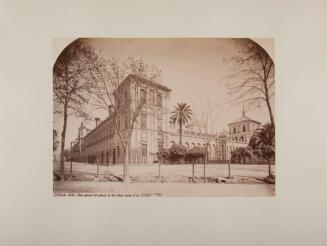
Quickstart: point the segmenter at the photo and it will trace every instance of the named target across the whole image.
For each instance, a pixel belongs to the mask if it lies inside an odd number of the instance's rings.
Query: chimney
[[[100,118],[99,117],[95,117],[96,124],[96,128],[98,125],[99,120],[100,122]]]

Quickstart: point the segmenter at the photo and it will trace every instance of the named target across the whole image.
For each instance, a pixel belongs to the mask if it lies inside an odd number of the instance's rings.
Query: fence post
[[[70,166],[70,176],[72,176],[72,161],[71,159]]]
[[[192,163],[192,181],[194,184],[194,160]]]
[[[228,164],[228,177],[230,181],[231,178],[231,162],[229,157]]]
[[[204,183],[206,183],[206,159],[204,159]]]
[[[99,160],[97,160],[97,177],[99,174]]]

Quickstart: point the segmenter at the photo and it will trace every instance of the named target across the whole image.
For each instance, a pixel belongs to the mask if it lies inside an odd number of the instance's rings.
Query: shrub
[[[184,162],[186,153],[187,153],[187,148],[184,146],[180,144],[174,144],[169,150],[169,160],[173,162]]]
[[[232,152],[231,157],[231,163],[252,163],[254,162],[254,158],[253,151],[251,147],[238,147]]]
[[[158,153],[159,162],[164,163],[170,162],[169,161],[169,156],[170,154],[169,149],[161,149]]]
[[[192,163],[194,163],[198,161],[203,161],[203,160],[206,156],[206,149],[202,147],[195,147],[187,151],[185,158],[188,161]]]

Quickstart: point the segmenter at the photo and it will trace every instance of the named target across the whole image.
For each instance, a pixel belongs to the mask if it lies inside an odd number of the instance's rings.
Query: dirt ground
[[[160,165],[160,178],[159,175],[159,166],[156,164],[149,164],[147,165],[130,165],[129,169],[130,179],[130,183],[146,183],[150,182],[159,183],[188,183],[193,182],[198,183],[203,183],[204,171],[204,166],[201,164],[195,165],[194,172],[194,178],[192,181],[192,165]],[[228,179],[228,164],[207,164],[205,172],[206,182],[213,183],[247,183],[256,184],[265,183],[265,179],[268,175],[268,169],[267,165],[255,165],[233,164],[231,166],[231,179]],[[72,162],[72,174],[70,177],[70,164],[68,161],[65,165],[65,172],[69,181],[108,181],[117,182],[121,181],[123,174],[123,168],[122,164],[109,166],[99,166],[99,168],[95,165]],[[54,169],[59,174],[59,165],[55,164]],[[275,171],[275,166],[271,166],[273,175]]]
[[[114,195],[131,196],[226,196],[273,196],[275,193],[275,185],[266,183],[265,177],[269,174],[267,165],[253,165],[231,164],[231,179],[228,178],[228,164],[208,164],[206,167],[206,183],[204,183],[203,165],[195,165],[194,176],[192,180],[192,165],[161,165],[159,174],[159,167],[157,164],[139,165],[131,165],[129,168],[130,180],[129,184],[122,183],[123,165],[101,166],[79,163],[72,163],[72,175],[70,175],[70,163],[65,163],[66,182],[54,181],[54,190],[55,194],[64,193],[102,193]],[[55,172],[59,174],[59,166],[57,163],[54,167]],[[272,166],[272,171],[274,175],[274,166]]]

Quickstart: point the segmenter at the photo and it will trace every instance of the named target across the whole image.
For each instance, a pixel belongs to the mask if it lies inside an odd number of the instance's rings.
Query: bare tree
[[[214,102],[209,101],[203,102],[201,99],[200,104],[200,109],[198,113],[196,114],[199,119],[204,130],[205,137],[204,135],[205,145],[206,155],[204,159],[204,167],[203,172],[204,178],[204,182],[206,182],[206,165],[208,161],[209,157],[209,151],[210,151],[209,147],[212,141],[215,130],[214,126],[218,119],[220,109],[218,104],[212,103]]]
[[[145,65],[142,59],[137,59],[130,57],[125,61],[123,62],[116,58],[104,58],[100,51],[95,51],[93,48],[92,57],[93,62],[92,67],[92,78],[94,82],[94,89],[92,92],[94,96],[91,102],[96,109],[100,109],[105,111],[109,114],[113,110],[115,110],[115,103],[114,92],[129,74],[133,74],[145,79],[155,82],[160,83],[162,79],[161,75],[161,71],[154,64],[151,66]],[[117,97],[116,101],[120,100]]]
[[[238,104],[244,104],[250,106],[260,106],[261,102],[264,102],[268,108],[270,120],[273,127],[275,127],[273,114],[272,110],[271,101],[275,94],[274,88],[275,80],[275,69],[274,62],[266,51],[259,45],[249,39],[233,39],[239,49],[238,54],[225,60],[226,63],[232,65],[231,69],[232,73],[222,80],[226,82],[228,93],[231,97],[231,102]]]
[[[135,123],[142,112],[142,108],[146,101],[140,98],[134,103],[126,101],[126,91],[121,85],[127,75],[132,74],[145,79],[157,82],[160,82],[161,78],[161,71],[154,66],[150,67],[144,64],[142,59],[128,58],[126,61],[122,62],[115,58],[104,58],[101,52],[96,51],[92,57],[92,81],[94,82],[92,92],[93,96],[92,103],[95,108],[104,110],[108,112],[108,115],[112,114],[114,128],[123,149],[123,178],[124,182],[128,182],[129,178],[129,158],[130,142]],[[125,126],[122,130],[120,118],[121,114],[129,116],[125,118]],[[135,83],[139,83],[136,79]]]
[[[53,81],[54,103],[55,113],[60,113],[63,118],[63,126],[61,134],[60,170],[60,174],[61,180],[64,180],[64,159],[65,141],[67,125],[67,118],[72,115],[81,116],[85,116],[84,104],[88,102],[91,85],[89,82],[89,54],[91,50],[86,40],[78,39],[65,48],[59,56],[56,61],[53,68]]]
[[[56,130],[53,130],[53,152],[55,152],[57,150],[59,143],[58,139],[57,141],[58,134]]]

